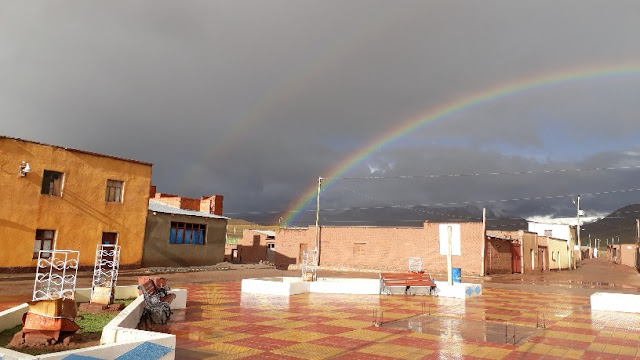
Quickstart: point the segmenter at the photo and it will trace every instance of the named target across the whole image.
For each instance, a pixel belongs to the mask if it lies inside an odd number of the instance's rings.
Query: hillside
[[[614,238],[617,244],[619,236],[620,243],[634,243],[637,241],[636,234],[636,219],[640,218],[640,204],[635,204],[626,206],[615,211],[603,218],[595,222],[583,225],[581,236],[583,244],[588,244],[589,234],[592,239],[600,239],[600,246],[606,244],[606,239],[610,239]]]

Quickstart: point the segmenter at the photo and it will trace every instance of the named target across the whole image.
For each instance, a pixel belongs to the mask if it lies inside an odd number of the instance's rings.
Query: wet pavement
[[[305,294],[290,297],[240,294],[240,282],[189,286],[189,308],[164,330],[177,335],[177,359],[270,359],[458,359],[559,359],[563,358],[604,359],[635,359],[640,345],[640,314],[630,314],[590,311],[589,297],[500,289],[485,289],[482,297],[465,301],[425,296],[397,296]],[[373,326],[374,310],[383,320],[383,326]],[[418,325],[416,319],[427,319]],[[413,326],[401,326],[404,322]]]
[[[635,269],[618,266],[598,260],[591,260],[575,271],[496,276],[483,280],[483,296],[465,301],[427,296],[302,294],[289,297],[247,294],[240,293],[239,271],[233,275],[232,282],[219,282],[213,277],[208,284],[206,274],[175,275],[171,280],[174,287],[185,287],[189,290],[188,309],[174,313],[170,325],[157,329],[177,335],[176,359],[375,359],[561,359],[565,358],[596,359],[632,359],[640,357],[640,314],[633,314],[591,311],[589,295],[597,291],[639,293],[640,276]],[[22,290],[13,289],[17,295],[0,297],[0,310],[26,301],[32,285],[26,283]],[[374,326],[374,313],[384,323],[380,326]],[[17,281],[0,283],[5,287],[16,287]],[[225,280],[224,273],[214,275]]]

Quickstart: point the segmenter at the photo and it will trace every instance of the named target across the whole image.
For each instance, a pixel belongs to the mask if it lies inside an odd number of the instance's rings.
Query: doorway
[[[308,247],[309,246],[305,243],[306,244],[300,244],[299,252],[298,263],[298,264],[302,264],[303,260],[303,255],[304,251],[306,251]]]
[[[522,272],[521,259],[522,258],[521,253],[521,249],[520,244],[514,243],[512,241],[511,245],[512,267],[512,273],[520,273]]]
[[[272,263],[274,263],[274,255],[275,243],[267,243],[266,254],[266,258],[267,262]]]
[[[103,232],[102,235],[102,242],[100,242],[104,245],[116,245],[117,243],[118,237],[118,233],[112,232]]]
[[[548,254],[546,250],[546,247],[540,246],[538,246],[538,266],[541,272],[547,270],[547,265],[548,263],[547,258]]]

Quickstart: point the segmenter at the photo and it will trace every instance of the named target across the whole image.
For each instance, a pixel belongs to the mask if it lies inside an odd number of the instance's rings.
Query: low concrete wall
[[[309,292],[314,293],[343,294],[380,294],[380,279],[342,279],[320,278],[314,282],[309,282]]]
[[[291,277],[275,277],[269,278],[246,279],[242,280],[242,293],[261,294],[289,296],[304,293],[354,294],[369,294],[376,295],[380,294],[380,279],[346,278],[321,278],[314,282],[303,282],[301,278]],[[446,282],[436,281],[437,296],[462,299],[466,299],[482,295],[482,285],[469,283],[455,283],[451,287]],[[423,292],[417,292],[417,294],[423,294]]]
[[[640,313],[640,295],[629,294],[596,292],[590,296],[591,310],[624,312],[636,313]]]
[[[445,297],[454,298],[465,300],[470,298],[477,297],[482,295],[482,285],[478,284],[466,283],[456,283],[454,282],[452,286],[449,286],[447,282],[435,281],[436,285],[437,292],[437,296],[441,297]]]
[[[176,340],[175,335],[139,330],[135,329],[137,326],[144,307],[144,296],[138,296],[137,286],[125,286],[116,288],[116,299],[136,297],[134,301],[122,311],[108,324],[104,327],[100,345],[86,348],[36,356],[32,356],[0,347],[0,360],[61,360],[71,356],[75,358],[112,359],[121,356],[132,359],[171,360],[175,359],[175,348]],[[21,324],[22,314],[29,310],[27,304],[23,304],[0,313],[0,327],[5,326],[2,330],[14,327]],[[183,289],[173,289],[172,293],[176,294],[176,298],[171,304],[171,309],[182,309],[186,308],[187,291]],[[87,301],[90,295],[90,289],[76,289],[76,301]]]
[[[261,294],[289,296],[309,292],[309,282],[303,282],[300,278],[284,277],[282,278],[245,279],[243,279],[241,283],[241,292],[244,293]]]
[[[0,331],[10,329],[18,325],[22,324],[22,317],[28,310],[28,305],[25,303],[9,309],[4,311],[0,312]]]

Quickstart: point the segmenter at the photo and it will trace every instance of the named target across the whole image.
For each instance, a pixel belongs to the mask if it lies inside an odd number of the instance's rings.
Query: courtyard
[[[177,338],[176,359],[406,359],[559,359],[564,358],[587,359],[634,359],[640,355],[640,314],[591,311],[589,295],[597,291],[638,293],[638,273],[633,269],[597,260],[588,260],[577,271],[525,276],[515,275],[487,278],[483,283],[483,296],[465,301],[428,296],[303,294],[288,297],[240,293],[240,277],[290,275],[294,272],[271,269],[244,269],[220,271],[166,274],[173,286],[187,288],[189,296],[187,310],[176,311],[168,326],[155,329],[175,334]],[[0,283],[0,287],[7,290],[0,307],[4,308],[23,301],[29,296],[29,280],[7,275]],[[120,278],[120,284],[132,283],[136,278],[133,272]],[[376,277],[376,273],[364,273],[359,276]]]

